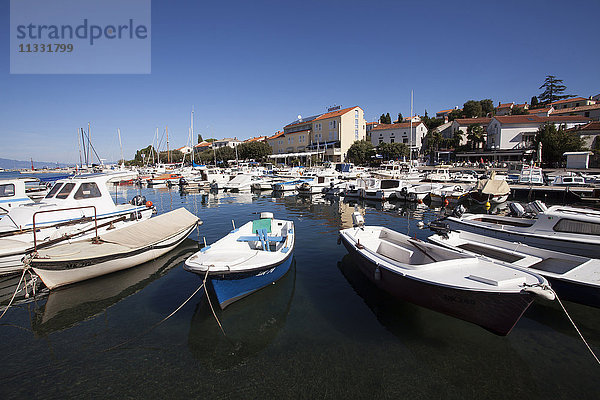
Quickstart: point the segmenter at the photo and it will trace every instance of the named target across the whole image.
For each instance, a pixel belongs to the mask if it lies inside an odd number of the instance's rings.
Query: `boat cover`
[[[477,185],[475,189],[480,192],[484,194],[495,195],[504,195],[510,193],[510,187],[505,180],[493,179],[483,179],[478,181]]]
[[[101,235],[101,244],[95,244],[90,240],[78,241],[59,245],[39,251],[37,259],[42,262],[46,257],[54,261],[81,258],[93,258],[107,256],[136,249],[141,249],[161,242],[187,229],[198,222],[198,218],[184,208],[179,209],[145,220],[117,230],[107,232]]]

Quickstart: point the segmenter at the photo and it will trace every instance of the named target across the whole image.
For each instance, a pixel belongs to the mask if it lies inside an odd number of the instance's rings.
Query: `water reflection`
[[[285,324],[290,308],[295,290],[296,276],[296,264],[295,259],[287,274],[274,284],[232,304],[225,310],[221,310],[212,299],[213,307],[226,335],[224,335],[213,315],[205,295],[197,305],[191,321],[188,339],[188,346],[192,355],[213,370],[225,370],[242,365],[248,360],[269,346],[275,339]],[[214,299],[213,292],[210,298]]]
[[[149,284],[164,275],[172,268],[179,265],[198,248],[198,243],[190,239],[186,239],[181,245],[161,257],[133,268],[67,286],[50,292],[45,302],[35,310],[32,322],[32,329],[37,336],[45,336],[53,332],[61,331],[72,327],[83,321],[94,317],[104,312],[110,307],[141,290]]]

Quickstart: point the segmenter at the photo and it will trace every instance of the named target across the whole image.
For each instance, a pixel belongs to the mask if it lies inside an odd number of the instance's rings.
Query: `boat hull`
[[[133,267],[160,257],[173,249],[177,246],[192,232],[196,225],[192,225],[189,229],[184,230],[160,243],[144,248],[134,250],[130,252],[109,257],[105,257],[97,259],[84,259],[74,260],[67,262],[46,262],[42,259],[38,260],[32,260],[32,266],[34,271],[42,280],[47,288],[52,289]]]
[[[293,257],[293,252],[291,252],[284,260],[277,264],[264,269],[248,272],[215,275],[211,276],[211,282],[221,309],[225,309],[229,305],[263,288],[272,284],[282,278],[288,271],[291,265]]]
[[[574,240],[570,240],[566,238],[554,238],[547,236],[529,234],[522,232],[511,232],[500,227],[495,229],[491,227],[479,225],[451,217],[446,220],[451,230],[461,230],[502,240],[526,244],[530,246],[571,254],[592,258],[598,258],[598,254],[599,248],[598,244]]]
[[[445,286],[436,285],[398,274],[384,268],[380,268],[357,251],[354,245],[342,237],[342,242],[365,276],[370,280],[380,289],[397,298],[476,324],[495,334],[504,336],[509,333],[535,298],[533,294],[525,292],[515,293],[504,293],[467,290]]]

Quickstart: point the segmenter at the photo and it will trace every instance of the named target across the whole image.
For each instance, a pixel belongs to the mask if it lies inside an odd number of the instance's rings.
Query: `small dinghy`
[[[222,309],[234,302],[280,279],[289,270],[292,260],[295,238],[295,230],[293,222],[289,221],[273,219],[273,213],[263,212],[258,220],[251,221],[232,231],[226,236],[214,243],[204,248],[186,260],[184,268],[189,271],[204,276],[208,274],[219,303]]]
[[[436,244],[459,251],[466,252],[521,268],[527,268],[547,278],[558,295],[564,299],[595,307],[600,307],[600,259],[578,256],[530,246],[526,244],[507,241],[466,231],[454,231],[450,232],[443,229],[427,239]]]
[[[474,256],[421,241],[383,227],[371,226],[363,226],[364,221],[359,212],[353,214],[354,227],[340,231],[340,238],[349,252],[355,259],[361,270],[376,286],[396,297],[413,303],[478,325],[498,335],[507,335],[537,296],[548,299],[554,299],[554,295],[545,278],[532,272],[482,259]]]
[[[157,258],[170,251],[183,241],[201,221],[184,208],[175,210],[117,230],[107,232],[96,238],[58,245],[47,249],[39,250],[33,258],[26,261],[49,289],[53,289],[59,287],[132,267]]]

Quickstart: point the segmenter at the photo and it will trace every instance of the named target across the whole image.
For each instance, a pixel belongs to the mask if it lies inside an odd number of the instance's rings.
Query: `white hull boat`
[[[118,230],[105,233],[99,238],[58,245],[48,249],[39,251],[28,263],[48,288],[52,289],[132,267],[157,258],[173,249],[183,241],[189,235],[199,222],[198,218],[183,208],[178,209]]]
[[[446,220],[451,230],[467,231],[516,243],[522,243],[532,246],[587,257],[596,258],[600,253],[600,211],[563,206],[552,206],[546,210],[539,212],[536,219],[483,214],[465,214],[459,217],[450,215]]]
[[[451,232],[443,232],[430,236],[428,240],[439,245],[494,260],[517,267],[528,269],[545,277],[561,299],[572,301],[600,308],[600,260],[596,258],[583,257],[530,246],[524,244],[505,241],[465,231],[453,231]]]

